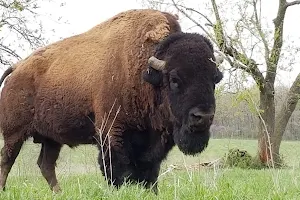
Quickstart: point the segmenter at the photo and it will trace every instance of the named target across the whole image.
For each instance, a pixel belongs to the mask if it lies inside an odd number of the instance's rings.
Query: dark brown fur
[[[120,14],[98,25],[85,33],[68,38],[43,48],[29,56],[26,60],[20,62],[7,81],[2,91],[0,103],[0,123],[4,139],[4,146],[1,152],[2,157],[1,164],[0,187],[4,188],[8,174],[17,156],[24,141],[29,137],[33,137],[35,142],[42,143],[42,149],[37,162],[43,175],[54,192],[59,190],[54,168],[62,145],[66,144],[72,147],[81,144],[96,143],[97,134],[94,130],[101,127],[111,108],[113,108],[103,133],[106,134],[113,121],[117,108],[121,108],[110,134],[113,155],[123,154],[135,154],[135,151],[123,151],[124,147],[128,142],[121,142],[122,137],[127,138],[133,137],[137,148],[141,147],[150,148],[150,150],[145,151],[140,162],[135,164],[141,168],[135,169],[137,173],[132,176],[134,180],[153,183],[157,180],[149,180],[158,175],[160,162],[174,144],[168,140],[169,134],[166,128],[166,120],[169,116],[167,102],[159,107],[155,106],[157,95],[152,86],[142,81],[141,74],[147,64],[147,59],[153,54],[155,45],[171,33],[180,31],[180,27],[175,18],[168,14],[152,10],[131,10]],[[120,155],[112,157],[120,163],[132,162],[127,159],[136,155]],[[143,144],[144,140],[143,130],[149,130],[145,136],[149,136],[147,144]],[[154,159],[159,160],[152,167],[147,166]],[[132,134],[128,128],[124,133],[124,126],[128,127],[132,126]],[[142,143],[137,142],[140,136]]]

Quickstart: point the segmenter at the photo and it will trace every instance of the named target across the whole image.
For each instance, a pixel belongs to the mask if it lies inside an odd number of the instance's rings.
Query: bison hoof
[[[56,194],[61,192],[61,189],[59,185],[55,185],[52,189],[53,193],[57,193]]]

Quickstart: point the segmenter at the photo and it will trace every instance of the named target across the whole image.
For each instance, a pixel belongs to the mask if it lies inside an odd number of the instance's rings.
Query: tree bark
[[[269,86],[269,88],[264,88],[263,91],[260,91],[260,101],[259,128],[258,149],[258,153],[260,161],[265,164],[271,164],[273,167],[274,163],[272,139],[274,134],[275,126],[275,112],[274,93],[270,91],[274,91],[274,88]]]
[[[300,95],[300,74],[298,74],[298,75],[291,87],[288,93],[287,97],[281,107],[281,108],[276,117],[275,133],[273,137],[274,139],[273,149],[275,156],[277,155],[274,160],[279,160],[280,158],[278,157],[279,153],[279,151],[282,139],[284,133],[290,118],[297,105]]]

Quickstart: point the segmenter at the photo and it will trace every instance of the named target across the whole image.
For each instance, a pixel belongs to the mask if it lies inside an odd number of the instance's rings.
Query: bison
[[[123,12],[96,26],[87,32],[67,38],[37,50],[8,70],[4,77],[11,73],[6,79],[0,101],[0,125],[3,133],[4,145],[1,151],[1,163],[0,186],[4,190],[8,175],[25,140],[32,136],[35,143],[41,143],[41,150],[37,162],[42,174],[54,192],[60,191],[55,171],[55,164],[63,144],[73,147],[82,144],[96,144],[99,148],[98,161],[102,172],[110,183],[117,187],[128,179],[134,182],[144,183],[145,187],[157,190],[157,179],[161,163],[175,144],[185,154],[194,155],[203,151],[208,144],[210,134],[209,130],[214,118],[215,108],[215,86],[223,77],[216,65],[213,46],[207,38],[199,34],[182,32],[176,17],[168,13],[149,9],[140,9]]]

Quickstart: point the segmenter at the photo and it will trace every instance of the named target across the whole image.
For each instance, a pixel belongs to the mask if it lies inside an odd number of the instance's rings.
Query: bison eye
[[[170,78],[170,86],[171,90],[174,90],[175,91],[179,89],[180,84],[180,80],[177,78]]]

